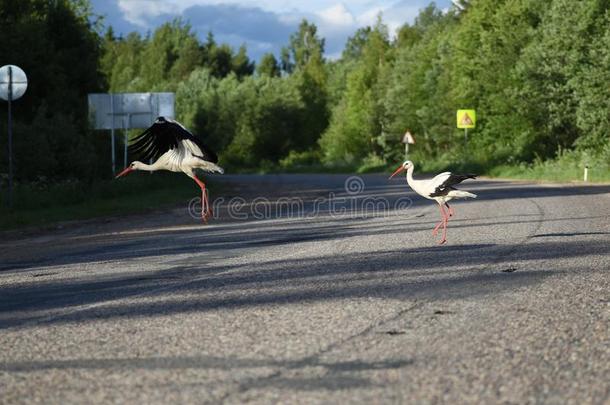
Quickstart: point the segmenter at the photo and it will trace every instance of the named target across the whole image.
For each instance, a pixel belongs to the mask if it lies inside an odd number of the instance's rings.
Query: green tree
[[[381,102],[381,95],[383,91],[384,80],[379,79],[388,72],[387,57],[390,46],[387,28],[379,18],[376,25],[366,37],[366,43],[362,47],[360,60],[352,71],[348,73],[345,94],[333,111],[329,127],[320,140],[320,145],[324,154],[324,158],[327,163],[357,163],[378,149],[377,138],[382,134],[381,121],[383,106]]]
[[[608,84],[610,80],[610,11],[607,7],[605,13],[600,13],[592,29],[596,34],[591,42],[587,55],[587,63],[583,67],[582,71],[578,78],[574,80],[575,92],[578,99],[578,106],[576,112],[577,125],[581,132],[580,136],[576,142],[581,149],[589,149],[600,150],[605,146],[610,145],[610,88]]]
[[[96,30],[96,16],[91,15],[89,1],[8,0],[0,2],[0,55],[11,55],[10,62],[24,69],[31,84],[23,98],[16,103],[14,113],[15,129],[15,174],[19,180],[32,180],[40,176],[48,178],[73,178],[90,179],[98,173],[99,165],[97,159],[90,158],[99,152],[91,148],[89,138],[93,135],[88,131],[87,108],[87,93],[100,91],[106,86],[98,64],[101,52],[101,40]],[[39,146],[44,153],[44,158],[38,153],[29,152],[38,157],[37,163],[26,156],[27,149]],[[6,150],[6,127],[0,127],[0,150]],[[0,172],[6,172],[6,154],[0,154]],[[0,120],[6,121],[6,113],[3,108],[0,112]]]
[[[518,96],[521,101],[518,105],[518,114],[529,122],[534,129],[528,136],[528,151],[541,157],[553,156],[558,149],[572,147],[581,133],[577,123],[577,114],[579,103],[579,86],[585,71],[591,64],[591,50],[596,41],[591,39],[600,36],[599,29],[604,26],[599,24],[599,18],[605,15],[609,6],[609,1],[590,0],[578,2],[565,0],[555,0],[543,17],[537,32],[537,40],[530,43],[524,50],[518,66],[518,77],[522,82]]]
[[[154,32],[151,40],[147,43],[141,55],[141,66],[140,70],[142,81],[141,85],[151,91],[173,90],[177,82],[186,78],[196,67],[201,65],[203,61],[203,54],[200,48],[198,39],[191,29],[190,25],[182,22],[179,18],[162,25]]]
[[[249,58],[247,55],[246,45],[241,45],[237,53],[233,56],[232,63],[232,70],[239,78],[252,75],[255,69],[255,64]]]
[[[507,0],[500,2],[480,0],[473,3],[467,12],[461,14],[460,23],[451,39],[451,56],[448,67],[451,72],[451,85],[449,91],[456,108],[475,108],[478,113],[476,136],[470,137],[469,158],[486,164],[501,163],[509,163],[517,160],[529,150],[529,141],[533,128],[527,120],[519,119],[515,109],[523,102],[518,95],[523,83],[518,79],[515,67],[521,57],[523,49],[535,38],[536,28],[540,23],[541,3],[529,0]],[[456,132],[454,139],[459,139]]]
[[[318,36],[316,26],[304,19],[299,26],[299,30],[291,35],[289,45],[285,47],[282,56],[284,71],[288,65],[293,73],[289,80],[294,82],[299,90],[300,98],[305,106],[300,121],[303,126],[299,137],[294,139],[293,146],[300,151],[315,147],[320,135],[328,125],[329,114],[327,104],[327,74],[323,57],[324,49],[324,40]]]
[[[116,38],[112,35],[106,35],[104,39],[104,52],[100,62],[102,70],[108,79],[109,91],[114,92],[141,91],[145,91],[146,87],[141,75],[142,59],[142,55],[146,45],[146,41],[141,38],[139,34],[134,32],[127,35],[127,38]]]
[[[307,65],[320,63],[323,59],[324,45],[324,39],[320,38],[317,33],[317,27],[313,24],[304,19],[300,24],[298,30],[290,36],[289,44],[282,53],[282,59],[285,65],[294,66],[294,69],[304,69]],[[288,59],[286,62],[284,59]]]
[[[263,80],[259,80],[249,77],[241,85],[240,93],[245,102],[244,108],[240,114],[236,134],[226,151],[227,163],[239,167],[259,167],[264,166],[265,162],[276,163],[297,147],[298,135],[302,134],[302,123],[299,119],[302,115],[304,105],[299,96],[299,89],[291,81],[280,78],[267,78]]]
[[[257,73],[262,77],[279,77],[281,73],[280,66],[275,56],[271,53],[266,53],[262,58],[257,68]]]
[[[367,27],[359,28],[353,36],[349,37],[346,43],[345,48],[342,53],[342,61],[358,60],[362,55],[363,49],[367,43],[372,32],[372,28],[368,26]]]

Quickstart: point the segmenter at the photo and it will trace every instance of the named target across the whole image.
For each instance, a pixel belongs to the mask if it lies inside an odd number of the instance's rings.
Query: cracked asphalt
[[[0,404],[58,403],[525,403],[610,404],[610,185],[558,185],[482,180],[464,182],[461,188],[477,193],[480,198],[454,203],[456,214],[449,224],[447,245],[438,246],[431,232],[439,216],[436,205],[411,193],[404,179],[388,181],[387,176],[369,175],[349,179],[347,175],[220,175],[214,182],[228,184],[224,195],[213,195],[216,217],[205,226],[190,216],[187,201],[174,210],[66,224],[55,229],[0,233]]]

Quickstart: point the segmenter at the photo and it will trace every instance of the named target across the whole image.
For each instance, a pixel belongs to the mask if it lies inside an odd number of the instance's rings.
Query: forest
[[[380,14],[375,25],[358,29],[347,41],[341,56],[333,61],[325,56],[325,41],[314,24],[303,19],[278,56],[270,53],[254,63],[245,45],[237,49],[216,41],[213,33],[195,33],[187,21],[177,19],[144,36],[137,33],[119,36],[93,11],[88,0],[0,0],[0,65],[15,64],[27,71],[30,85],[25,96],[14,104],[14,155],[16,180],[20,183],[73,181],[86,183],[111,178],[109,136],[92,130],[87,118],[87,93],[169,91],[176,93],[176,118],[220,153],[220,164],[230,172],[317,171],[383,171],[405,160],[402,136],[407,129],[417,138],[408,155],[421,170],[467,169],[490,175],[553,177],[553,173],[580,173],[584,164],[596,168],[603,178],[610,170],[610,0],[468,0],[444,12],[432,4],[422,10],[412,24],[406,23],[395,33],[389,31]],[[476,109],[477,125],[465,143],[463,130],[456,128],[456,109]],[[0,126],[0,177],[7,182],[7,128]],[[7,122],[5,102],[0,110],[0,122]]]

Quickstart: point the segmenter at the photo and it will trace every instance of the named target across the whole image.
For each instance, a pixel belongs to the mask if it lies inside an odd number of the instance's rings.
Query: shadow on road
[[[329,241],[366,235],[372,236],[379,235],[398,237],[410,232],[431,231],[438,221],[437,213],[433,211],[426,213],[424,217],[409,217],[408,210],[403,217],[398,214],[391,224],[377,221],[375,216],[364,218],[346,216],[339,218],[324,216],[319,218],[282,223],[270,221],[252,221],[236,227],[232,224],[206,227],[202,226],[175,229],[151,230],[144,230],[135,234],[107,235],[97,238],[81,237],[65,241],[63,247],[58,240],[53,247],[37,258],[14,261],[6,261],[0,265],[0,274],[34,269],[47,266],[72,265],[108,261],[139,259],[150,257],[208,253],[213,254],[231,255],[233,251],[287,245],[302,242]],[[449,231],[468,228],[474,232],[496,225],[536,224],[542,220],[535,214],[524,214],[477,218],[475,223],[472,218],[461,218],[459,205],[456,216],[449,223]],[[545,222],[564,222],[591,219],[606,219],[604,215],[596,216],[545,218]],[[451,250],[453,246],[444,246],[444,250]],[[546,236],[576,236],[572,235],[543,235]]]
[[[194,356],[188,357],[178,356],[176,357],[87,359],[67,360],[25,361],[6,363],[0,363],[0,372],[16,373],[39,372],[46,370],[76,370],[80,369],[95,370],[121,369],[126,370],[166,370],[211,369],[231,372],[237,369],[248,369],[271,368],[282,371],[299,370],[307,368],[318,368],[322,376],[316,377],[303,377],[293,376],[289,378],[283,377],[277,373],[269,378],[260,378],[250,381],[242,382],[243,388],[258,388],[271,386],[289,388],[303,391],[324,389],[329,390],[336,390],[354,387],[367,387],[374,384],[370,379],[355,375],[354,372],[399,369],[413,365],[414,361],[410,359],[398,359],[394,358],[385,360],[368,362],[359,360],[336,362],[321,361],[317,355],[298,360],[282,360],[203,356]]]
[[[296,260],[274,260],[258,263],[254,270],[248,265],[217,266],[191,262],[184,260],[172,268],[142,275],[117,276],[95,281],[46,281],[42,279],[34,285],[20,288],[6,287],[0,288],[0,328],[16,326],[35,320],[41,315],[27,313],[33,310],[51,310],[91,304],[103,304],[90,308],[77,308],[73,311],[38,321],[47,324],[116,318],[145,317],[231,308],[276,305],[360,297],[376,297],[400,299],[423,297],[432,300],[442,300],[489,294],[537,283],[558,272],[551,269],[534,271],[526,269],[505,273],[490,264],[491,259],[511,252],[512,246],[485,244],[442,247],[409,248],[371,253],[347,254]],[[610,245],[604,241],[566,242],[529,243],[519,254],[519,260],[538,260],[610,253]],[[155,298],[155,301],[120,303],[111,301],[138,297]],[[478,272],[459,272],[455,267],[479,268]]]
[[[133,317],[264,305],[361,297],[409,298],[419,296],[441,300],[450,297],[487,294],[535,283],[556,272],[521,269],[508,273],[493,268],[494,258],[512,254],[516,245],[477,244],[422,247],[364,253],[350,253],[295,260],[271,260],[251,266],[247,264],[218,266],[216,259],[239,256],[268,247],[288,249],[297,242],[333,242],[339,244],[351,237],[382,235],[398,239],[407,232],[430,231],[438,219],[432,211],[419,218],[407,210],[395,212],[396,220],[382,222],[376,218],[331,217],[327,213],[315,218],[277,221],[249,221],[172,229],[144,229],[132,233],[80,235],[52,241],[52,248],[30,258],[31,247],[25,243],[23,258],[0,265],[0,274],[18,273],[23,277],[33,277],[37,281],[16,288],[10,284],[0,287],[0,328],[21,325],[42,316],[29,311],[50,311],[85,305],[102,304],[93,308],[74,308],[75,312],[53,316],[43,321],[49,323],[68,322],[93,318]],[[605,239],[582,242],[571,240],[572,236],[608,234],[603,232],[540,233],[519,252],[519,260],[539,260],[609,254],[610,246]],[[161,255],[171,267],[160,271],[143,271],[138,274],[114,274],[98,280],[86,279],[86,272],[79,280],[45,280],[55,269],[40,269],[45,266],[77,265],[105,261],[144,261]],[[484,200],[531,198],[609,193],[610,186],[555,187],[482,181],[468,184]],[[457,205],[457,218],[450,220],[449,229],[470,228],[476,229],[496,225],[539,223],[542,219],[536,214],[500,215],[490,218],[462,219]],[[380,176],[364,176],[368,189],[388,198],[398,198],[407,184],[392,185]],[[607,219],[601,216],[545,217],[544,222]],[[156,298],[154,303],[115,303],[111,301],[139,296]],[[433,203],[419,199],[414,205],[435,207]],[[481,270],[477,273],[461,274],[457,268]],[[559,241],[546,241],[543,237],[566,237]],[[303,177],[308,185],[312,184],[311,177]],[[422,282],[422,276],[431,278]]]

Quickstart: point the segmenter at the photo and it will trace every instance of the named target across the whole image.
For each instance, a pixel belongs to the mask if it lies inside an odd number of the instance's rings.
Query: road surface
[[[448,244],[440,247],[430,232],[439,218],[437,206],[412,194],[403,179],[388,181],[385,176],[285,175],[277,176],[224,176],[217,179],[230,185],[224,195],[212,195],[217,218],[204,226],[189,215],[188,202],[173,210],[65,225],[61,229],[0,235],[0,403],[300,403],[548,403],[601,404],[610,402],[610,186],[556,185],[481,180],[464,182],[462,188],[479,194],[479,199],[454,203],[456,215],[449,223]]]

